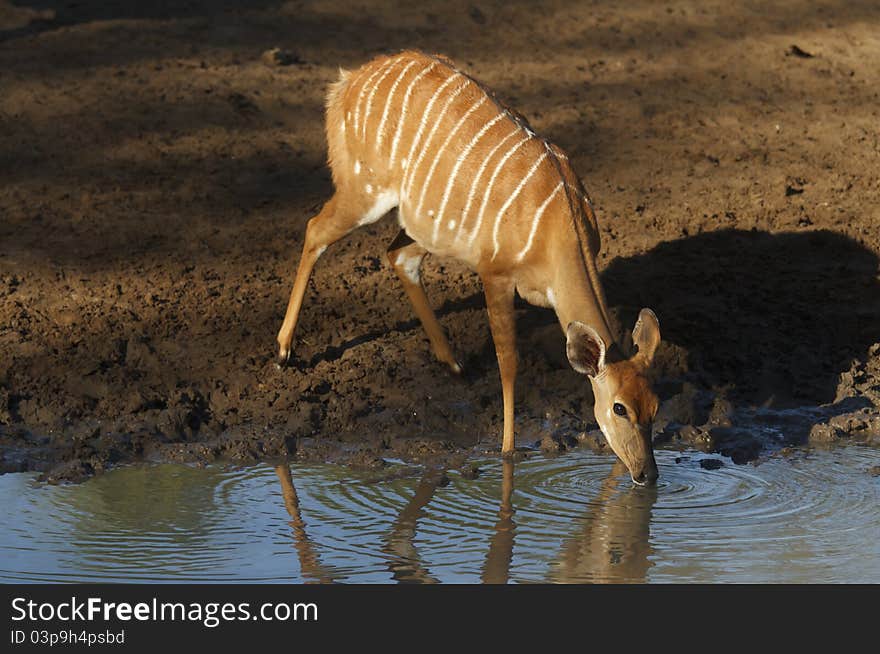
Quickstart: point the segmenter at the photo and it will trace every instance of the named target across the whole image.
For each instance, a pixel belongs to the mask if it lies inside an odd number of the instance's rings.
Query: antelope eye
[[[614,403],[613,408],[614,413],[620,416],[626,416],[627,412],[626,407],[620,403]]]

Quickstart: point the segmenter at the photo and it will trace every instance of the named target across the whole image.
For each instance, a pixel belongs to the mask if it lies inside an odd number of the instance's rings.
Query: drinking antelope
[[[595,398],[594,416],[614,452],[624,461],[635,483],[653,482],[657,476],[650,430],[659,403],[646,377],[660,338],[658,319],[650,309],[642,309],[633,331],[634,355],[626,357],[612,330],[595,260],[600,247],[598,228],[589,198],[563,150],[536,135],[523,117],[503,105],[486,88],[444,58],[408,51],[392,56],[380,56],[353,72],[341,71],[339,80],[331,85],[326,101],[326,130],[335,194],[308,223],[303,250],[284,320],[278,335],[280,364],[286,363],[306,287],[314,264],[327,247],[360,226],[375,222],[396,206],[401,230],[388,249],[389,259],[426,332],[436,357],[457,373],[462,370],[426,297],[420,278],[420,266],[427,253],[458,258],[480,274],[501,376],[504,412],[502,453],[514,450],[514,384],[516,369],[514,291],[533,304],[554,309],[567,338],[567,356],[573,368],[589,378]]]

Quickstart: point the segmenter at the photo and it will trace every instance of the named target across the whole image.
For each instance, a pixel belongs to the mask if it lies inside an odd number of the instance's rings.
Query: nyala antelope
[[[339,80],[331,85],[326,101],[326,133],[335,194],[308,223],[303,250],[278,341],[280,364],[287,362],[301,304],[314,264],[327,247],[358,227],[375,222],[396,207],[401,231],[389,246],[387,256],[427,334],[436,357],[457,373],[462,370],[424,292],[419,271],[426,253],[454,257],[475,270],[481,278],[501,376],[504,412],[502,453],[514,451],[514,386],[517,364],[514,304],[515,291],[532,304],[554,309],[567,338],[567,355],[573,369],[589,378],[595,398],[594,416],[614,452],[626,465],[635,484],[652,483],[657,477],[650,430],[659,403],[646,376],[660,339],[658,319],[650,309],[642,309],[632,334],[635,354],[626,357],[613,332],[595,261],[601,244],[595,216],[589,198],[564,151],[536,135],[522,117],[499,102],[490,91],[444,58],[408,51],[392,56],[380,56],[354,72],[341,71]]]

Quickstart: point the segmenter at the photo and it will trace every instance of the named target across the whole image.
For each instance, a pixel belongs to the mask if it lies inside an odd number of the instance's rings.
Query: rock
[[[797,45],[792,43],[787,53],[796,57],[801,58],[813,58],[815,55],[804,50]]]
[[[261,56],[261,60],[266,64],[272,66],[287,66],[295,64],[304,64],[305,62],[296,54],[277,47],[266,51]]]
[[[709,415],[712,404],[712,398],[710,394],[700,390],[690,383],[683,383],[680,391],[662,403],[654,423],[662,430],[666,425],[673,424],[685,425],[690,424],[703,424],[709,419]]]
[[[555,454],[561,452],[566,448],[550,434],[546,434],[539,442],[538,445],[544,454]]]
[[[60,463],[41,475],[38,480],[52,484],[56,484],[64,482],[80,482],[84,481],[95,474],[96,470],[90,463],[79,458],[75,458],[70,460]]]
[[[0,385],[0,425],[8,425],[12,424],[13,420],[10,410],[10,400],[8,390]]]
[[[465,479],[472,480],[478,478],[482,472],[480,468],[473,464],[468,464],[464,466],[459,470],[461,477]]]
[[[719,427],[711,430],[711,448],[713,452],[717,452],[732,459],[735,464],[742,464],[757,459],[765,447],[765,443],[753,429],[734,427]]]
[[[55,11],[50,9],[37,10],[25,7],[19,7],[11,3],[4,0],[0,0],[0,30],[4,31],[24,28],[34,22],[41,21],[49,22],[54,20],[56,16]]]
[[[550,434],[544,436],[537,444],[543,453],[557,453],[565,451],[574,447],[580,442],[577,434],[566,428],[562,428],[556,430]]]
[[[809,434],[809,443],[814,444],[825,444],[835,442],[844,439],[851,439],[858,442],[871,443],[880,441],[880,416],[875,411],[870,409],[853,412],[831,417],[827,422],[813,425]]]
[[[469,12],[469,16],[473,22],[479,25],[484,25],[486,22],[486,16],[479,7],[475,6],[471,6]]]

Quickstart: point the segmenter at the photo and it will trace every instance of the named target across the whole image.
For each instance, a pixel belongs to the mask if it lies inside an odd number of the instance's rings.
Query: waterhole
[[[377,473],[325,465],[259,465],[242,469],[162,465],[119,468],[79,485],[51,486],[36,483],[32,474],[0,475],[0,551],[0,581],[61,581],[501,582],[880,582],[880,478],[870,473],[880,462],[880,450],[843,446],[832,450],[804,452],[747,466],[693,452],[657,452],[661,477],[656,489],[634,487],[624,469],[610,457],[579,450],[554,458],[537,456],[513,465],[496,459],[477,461],[478,476],[393,464]]]

